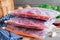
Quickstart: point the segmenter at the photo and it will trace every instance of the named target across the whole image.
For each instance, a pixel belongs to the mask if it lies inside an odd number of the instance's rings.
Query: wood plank
[[[0,7],[0,19],[3,15],[3,11],[1,11],[2,9]]]
[[[2,8],[1,12],[2,11],[3,12],[3,16],[4,16],[9,12],[13,10],[14,10],[14,4],[13,0],[0,0],[0,8]]]
[[[1,1],[0,2],[0,19],[3,15],[3,13]]]

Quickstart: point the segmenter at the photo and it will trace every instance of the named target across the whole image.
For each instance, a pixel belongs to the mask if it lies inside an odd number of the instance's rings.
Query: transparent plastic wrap
[[[46,28],[42,30],[36,30],[32,29],[22,28],[10,25],[7,26],[6,30],[7,30],[16,34],[27,37],[35,38],[39,39],[43,39],[47,36],[45,35],[49,33],[47,32],[49,32],[56,26],[52,25],[50,27],[50,25],[49,23],[50,28]]]
[[[46,22],[39,20],[31,19],[19,17],[21,18],[18,18],[14,17],[16,18],[10,18],[10,20],[5,21],[8,25],[12,25],[22,27],[27,28],[38,29],[38,30],[41,29],[47,28],[44,23]]]
[[[40,20],[38,21],[38,20],[29,19],[29,21],[27,21],[28,20],[27,18],[21,18],[21,17],[20,18],[16,18],[16,17],[15,18],[11,18],[10,20],[6,21],[8,25],[6,30],[10,31],[11,32],[18,34],[18,35],[21,35],[21,36],[31,37],[31,38],[38,38],[41,39],[42,38],[42,39],[46,37],[46,34],[48,34],[48,32],[50,32],[52,29],[56,27],[51,23],[50,22],[54,22],[51,20],[48,21],[48,22],[45,22],[45,21],[40,21]],[[25,22],[31,22],[29,23],[30,24],[30,23],[34,23],[35,22],[35,26],[32,27],[28,26],[27,27],[25,25],[23,27],[22,26],[20,26],[21,22],[22,22],[22,25],[24,24],[27,24]],[[47,28],[41,29],[43,26],[42,24],[44,24],[44,26],[46,26]],[[41,27],[39,26],[39,27],[35,28],[35,26],[38,26],[38,24],[41,25]],[[52,19],[55,20],[55,18]],[[19,22],[21,20],[20,24]],[[39,29],[39,30],[36,30],[36,29]],[[13,22],[15,22],[15,24]],[[36,22],[37,22],[37,25]],[[51,21],[49,22],[49,21]],[[16,23],[18,23],[16,24]],[[10,23],[9,22],[10,22]],[[19,24],[19,25],[18,24]],[[40,27],[40,28],[39,27]]]
[[[25,18],[19,17],[21,18],[14,17],[16,18],[9,18],[11,19],[6,21],[6,23],[9,25],[20,26],[21,27],[28,28],[39,29],[37,30],[41,29],[48,28],[45,24],[46,22],[47,24],[47,22],[51,24],[54,23],[56,18],[53,18],[45,22],[46,21],[32,19]]]
[[[19,16],[27,17],[39,19],[46,20],[46,21],[59,15],[60,13],[56,11],[48,9],[43,8],[39,8],[33,7],[31,8],[26,8],[19,10],[15,10],[13,13],[14,15]]]
[[[42,8],[36,8],[32,7],[34,8],[26,8],[19,10],[14,10],[13,15],[16,17],[12,18],[11,18],[8,20],[4,22],[8,24],[7,28],[6,26],[6,30],[7,30],[16,34],[23,36],[34,38],[39,38],[40,39],[45,38],[46,34],[48,34],[48,32],[49,32],[54,28],[56,27],[52,24],[55,22],[56,18],[57,15],[58,17],[59,13],[59,12],[53,10]],[[40,30],[37,30],[38,29]]]

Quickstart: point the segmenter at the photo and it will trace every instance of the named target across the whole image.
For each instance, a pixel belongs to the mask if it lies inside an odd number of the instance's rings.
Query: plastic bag
[[[37,30],[47,28],[44,23],[44,21],[37,20],[33,19],[23,18],[22,17],[18,18],[14,17],[16,18],[9,18],[11,19],[6,21],[8,25],[12,25],[21,27],[34,29],[39,29]]]
[[[15,18],[12,18],[6,21],[5,21],[8,25],[6,29],[7,30],[16,34],[28,37],[37,38],[41,38],[39,39],[43,38],[45,38],[43,37],[47,35],[46,34],[52,30],[52,29],[56,27],[52,24],[54,23],[56,19],[55,19],[57,15],[58,17],[59,12],[52,10],[41,8],[26,8],[28,9],[15,10],[13,14],[14,16],[15,14]],[[36,29],[40,29],[40,30],[36,30]],[[44,30],[41,30],[42,28]],[[44,28],[45,27],[47,28]]]
[[[27,37],[35,38],[40,39],[44,39],[45,38],[47,33],[51,31],[55,26],[53,25],[50,26],[49,24],[49,26],[52,28],[48,29],[50,28],[46,28],[43,30],[37,30],[24,28],[21,28],[10,25],[7,25],[9,26],[5,29],[16,34]]]
[[[48,20],[57,16],[60,14],[59,12],[53,10],[42,8],[36,8],[35,7],[31,8],[23,9],[19,10],[15,10],[13,14],[17,16],[20,16],[33,18],[45,20]]]

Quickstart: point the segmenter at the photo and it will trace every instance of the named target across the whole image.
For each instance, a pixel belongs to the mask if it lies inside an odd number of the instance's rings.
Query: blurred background
[[[60,0],[14,0],[14,2],[15,6],[22,5],[23,6],[27,4],[32,5],[30,6],[35,6],[39,4],[47,4],[56,5],[60,5]]]

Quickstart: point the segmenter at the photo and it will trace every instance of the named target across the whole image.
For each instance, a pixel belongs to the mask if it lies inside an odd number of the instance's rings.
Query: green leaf
[[[60,18],[60,15],[56,17],[56,18]]]

